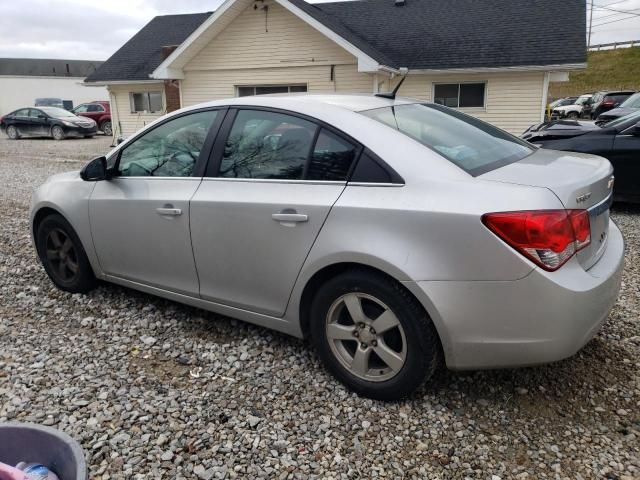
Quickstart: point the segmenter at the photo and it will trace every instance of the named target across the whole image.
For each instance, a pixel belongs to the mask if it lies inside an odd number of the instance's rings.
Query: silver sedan
[[[446,107],[412,100],[373,96],[305,95],[237,98],[190,107],[162,117],[80,171],[53,176],[33,194],[31,214],[33,241],[47,274],[58,287],[69,292],[89,292],[101,279],[310,339],[329,370],[355,392],[381,400],[405,397],[431,376],[441,360],[452,370],[522,366],[554,361],[573,355],[595,334],[615,302],[620,286],[624,247],[621,233],[609,217],[613,177],[610,162],[595,156],[538,149],[490,125]]]

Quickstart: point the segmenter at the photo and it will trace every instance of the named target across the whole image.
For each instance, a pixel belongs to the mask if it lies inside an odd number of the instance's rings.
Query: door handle
[[[286,223],[300,223],[308,221],[308,215],[304,214],[298,214],[295,210],[287,209],[277,213],[272,214],[272,219],[279,222]]]
[[[170,206],[164,206],[166,207],[157,208],[156,211],[159,215],[176,216],[178,216],[182,214],[182,210],[178,208],[174,208]]]

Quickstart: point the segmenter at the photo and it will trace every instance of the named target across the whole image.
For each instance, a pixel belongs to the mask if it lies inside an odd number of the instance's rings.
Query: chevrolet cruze
[[[609,217],[613,180],[611,163],[596,156],[539,149],[473,117],[439,105],[380,96],[301,95],[235,98],[186,108],[159,119],[80,171],[53,176],[32,195],[31,223],[35,246],[49,278],[62,290],[86,293],[101,279],[309,339],[330,371],[357,393],[382,400],[405,397],[431,376],[441,360],[452,370],[522,366],[554,361],[573,355],[597,332],[615,302],[620,286],[624,249],[621,233]]]

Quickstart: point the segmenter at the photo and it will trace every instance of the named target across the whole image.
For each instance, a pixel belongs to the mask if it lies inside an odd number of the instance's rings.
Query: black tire
[[[383,275],[363,269],[353,269],[334,277],[319,288],[312,302],[310,313],[310,332],[311,340],[327,369],[340,381],[359,395],[380,400],[398,400],[408,396],[433,375],[440,362],[441,348],[437,331],[427,314],[414,297],[397,282]],[[334,353],[335,348],[331,347],[327,332],[330,315],[335,311],[334,306],[344,296],[353,293],[365,297],[371,297],[385,304],[399,322],[403,330],[402,340],[406,345],[404,364],[389,379],[370,381],[353,374],[344,364],[344,357],[340,358],[340,353]],[[365,345],[356,338],[354,351]],[[362,298],[361,308],[365,310],[367,298]],[[377,367],[367,368],[366,372],[375,372]],[[370,348],[374,350],[379,346],[375,341]],[[384,339],[385,346],[390,344]],[[382,359],[376,355],[374,359]]]
[[[96,287],[97,282],[86,253],[79,238],[72,227],[61,215],[51,214],[42,220],[38,226],[36,233],[36,243],[38,255],[48,276],[59,289],[73,293],[86,293]],[[59,254],[55,255],[54,232],[59,240],[65,236],[71,243],[71,247],[67,249],[63,260]],[[69,263],[63,268],[59,265],[64,262]],[[64,273],[69,274],[65,279]],[[69,266],[73,264],[73,270]]]
[[[56,125],[52,127],[51,131],[51,135],[54,140],[63,140],[65,137],[64,129],[58,125]]]
[[[13,125],[9,125],[6,130],[7,135],[9,139],[14,140],[20,139],[20,135],[18,129]]]
[[[568,120],[569,119],[576,120],[579,118],[579,114],[576,112],[569,112],[567,115]]]
[[[113,132],[112,131],[112,122],[109,120],[105,120],[107,121],[103,121],[100,125],[100,130],[107,136],[111,136]]]

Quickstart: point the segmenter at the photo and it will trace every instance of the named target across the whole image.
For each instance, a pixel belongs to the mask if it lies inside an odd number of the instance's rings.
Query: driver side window
[[[151,176],[168,177],[187,177],[192,175],[194,167],[205,141],[207,134],[219,112],[214,110],[194,113],[173,119],[146,133],[125,147],[120,154],[118,169],[118,176],[135,177],[147,177]]]

